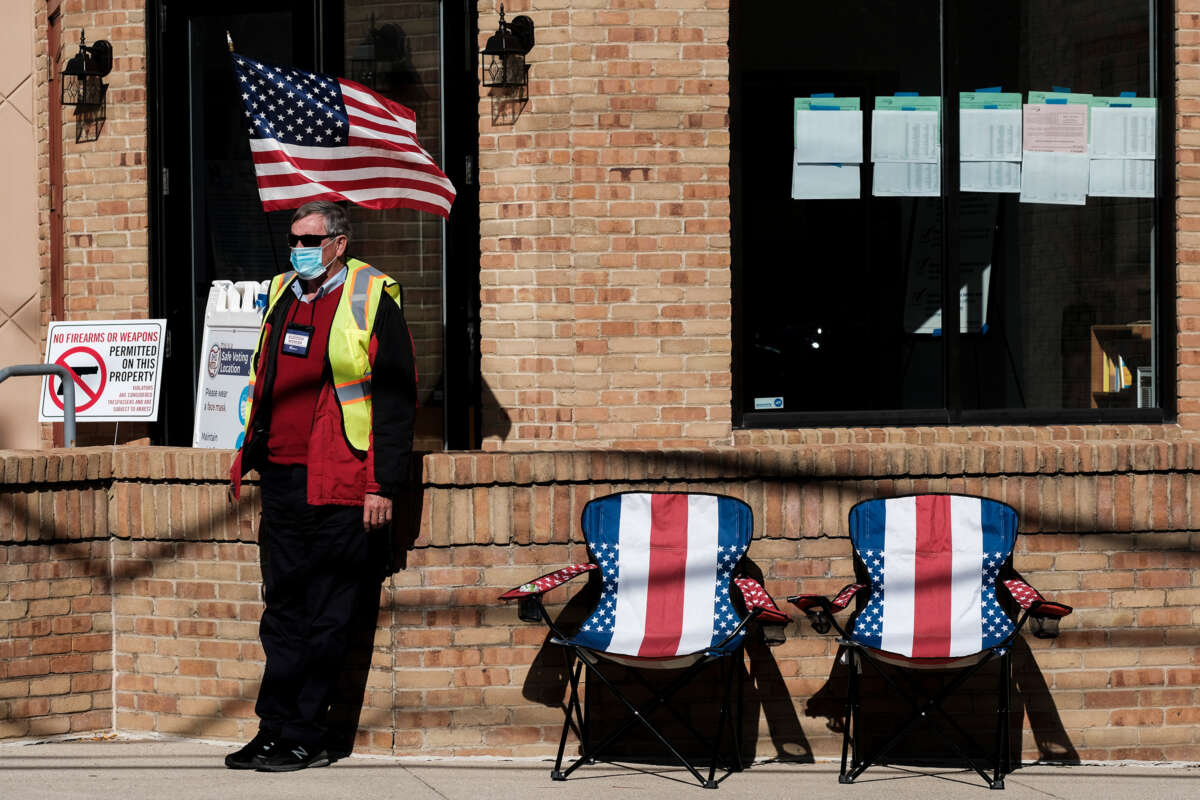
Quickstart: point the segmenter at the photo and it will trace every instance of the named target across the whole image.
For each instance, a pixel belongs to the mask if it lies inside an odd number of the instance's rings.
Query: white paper
[[[1021,163],[1012,161],[973,161],[960,163],[960,190],[966,192],[983,192],[1016,193],[1021,191]]]
[[[795,114],[795,161],[801,163],[831,164],[836,163],[846,163],[857,164],[863,162],[863,118],[861,110],[797,110]]]
[[[1153,159],[1156,154],[1156,108],[1114,108],[1098,107],[1092,109],[1092,127],[1091,156],[1095,158],[1109,159],[1126,158]]]
[[[874,110],[872,118],[872,134],[871,157],[873,162],[910,163],[936,163],[939,159],[940,145],[938,111]]]
[[[962,161],[1020,161],[1022,149],[1021,118],[1022,114],[1020,109],[962,109],[960,113],[960,157]]]
[[[940,196],[940,163],[882,163],[874,165],[873,188],[871,193],[875,196]]]
[[[793,163],[791,199],[860,199],[860,167],[856,164],[841,165]]]
[[[1026,150],[1023,154],[1020,202],[1080,205],[1085,205],[1089,181],[1089,158],[1087,153],[1041,152]]]
[[[1088,194],[1093,196],[1154,198],[1155,191],[1154,161],[1149,159],[1092,159],[1090,170],[1090,182]]]

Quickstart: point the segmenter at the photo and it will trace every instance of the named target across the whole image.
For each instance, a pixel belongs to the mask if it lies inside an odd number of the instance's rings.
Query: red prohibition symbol
[[[57,359],[55,363],[68,368],[71,372],[75,382],[87,399],[82,405],[77,401],[75,412],[82,412],[92,407],[101,397],[107,381],[107,372],[102,358],[94,349],[84,346],[77,346],[66,351]],[[98,370],[100,376],[98,386],[94,391],[79,377],[80,373],[91,374]],[[82,363],[74,366],[68,363],[68,358],[76,354],[81,354],[95,361],[97,366],[86,365]],[[64,409],[64,404],[58,393],[52,389],[49,393],[51,399],[59,409]]]

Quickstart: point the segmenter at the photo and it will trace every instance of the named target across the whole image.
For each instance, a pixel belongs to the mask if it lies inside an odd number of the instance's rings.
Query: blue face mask
[[[328,265],[321,262],[322,246],[314,247],[299,247],[291,249],[290,256],[291,264],[301,279],[310,280],[320,276],[326,269]],[[335,259],[330,259],[330,264]]]

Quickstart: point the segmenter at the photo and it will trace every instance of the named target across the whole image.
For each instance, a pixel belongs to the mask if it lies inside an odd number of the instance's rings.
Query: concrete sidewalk
[[[713,794],[695,785],[682,769],[597,765],[582,768],[566,782],[554,783],[549,779],[550,762],[530,760],[351,757],[330,767],[282,775],[226,770],[221,759],[236,746],[197,741],[114,738],[0,745],[0,797],[10,800],[61,798],[132,800],[181,800],[246,797],[255,800],[321,798],[377,798],[478,800],[526,798],[536,794],[559,799],[620,797],[753,799],[786,798],[874,798],[928,800],[990,795],[974,773],[872,769],[850,787],[837,784],[837,764],[759,764],[742,773],[730,775]],[[1200,765],[1136,765],[1113,766],[1027,767],[1008,777],[1006,793],[992,798],[1078,798],[1082,800],[1133,799],[1200,798]]]

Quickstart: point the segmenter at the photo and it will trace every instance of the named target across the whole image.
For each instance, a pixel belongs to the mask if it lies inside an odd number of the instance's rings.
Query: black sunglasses
[[[312,234],[296,235],[289,233],[287,239],[289,246],[293,248],[301,244],[306,247],[313,247],[321,245],[325,240],[333,235],[328,233],[324,234]]]

